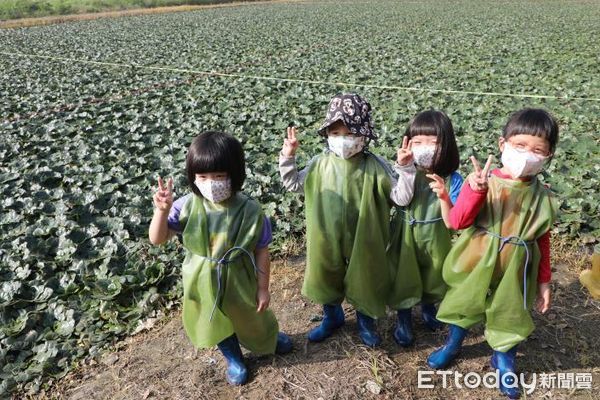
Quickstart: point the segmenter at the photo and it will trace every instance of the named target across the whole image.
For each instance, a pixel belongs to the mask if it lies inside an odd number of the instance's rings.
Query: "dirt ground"
[[[391,399],[491,399],[502,398],[496,389],[458,389],[452,383],[448,389],[442,389],[442,376],[436,376],[434,389],[417,389],[417,370],[428,370],[425,357],[444,341],[445,331],[430,332],[422,325],[417,307],[414,312],[416,343],[411,349],[397,347],[392,336],[394,317],[392,313],[378,322],[379,330],[383,337],[383,347],[373,350],[362,345],[356,333],[355,315],[351,306],[345,305],[347,323],[339,332],[321,344],[309,344],[306,340],[307,331],[316,324],[321,309],[304,299],[300,292],[305,260],[300,257],[273,263],[271,306],[279,320],[281,329],[291,335],[295,350],[289,355],[258,357],[246,354],[251,377],[245,386],[231,387],[225,380],[225,362],[217,349],[196,351],[188,341],[183,330],[179,312],[174,312],[149,331],[136,335],[119,344],[119,350],[105,353],[99,360],[93,360],[68,375],[38,398],[103,399],[337,399],[364,398]],[[590,258],[582,257],[554,263],[554,302],[552,310],[546,315],[535,314],[536,332],[519,348],[517,364],[519,372],[532,373],[593,373],[592,389],[539,389],[525,398],[544,399],[600,399],[600,302],[592,300],[577,279],[579,271]],[[490,372],[489,361],[491,351],[482,338],[482,327],[471,330],[459,359],[448,368],[464,373],[473,371],[483,374]]]

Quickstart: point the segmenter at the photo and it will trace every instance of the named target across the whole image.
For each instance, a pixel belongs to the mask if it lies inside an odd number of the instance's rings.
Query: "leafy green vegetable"
[[[244,190],[259,200],[275,225],[274,253],[282,251],[294,240],[301,242],[304,228],[302,198],[285,192],[280,183],[276,162],[286,128],[291,122],[300,127],[300,166],[321,150],[325,142],[314,133],[324,117],[327,100],[339,91],[357,90],[371,102],[380,139],[371,150],[392,161],[407,123],[416,112],[432,107],[444,109],[454,122],[461,153],[463,175],[469,171],[468,156],[474,154],[482,160],[488,152],[498,156],[497,139],[510,113],[528,105],[550,109],[560,122],[561,139],[555,156],[544,176],[560,200],[560,218],[555,229],[560,235],[595,242],[600,236],[600,164],[600,101],[542,99],[418,91],[428,89],[600,98],[600,40],[600,8],[588,3],[550,1],[490,4],[476,1],[381,1],[371,2],[325,2],[258,5],[196,12],[98,20],[0,32],[0,230],[0,397],[18,388],[34,394],[46,378],[62,376],[75,360],[95,355],[124,335],[135,332],[145,319],[156,317],[158,311],[175,303],[181,294],[179,267],[183,252],[176,240],[161,248],[152,247],[145,238],[152,213],[151,195],[158,175],[174,177],[177,197],[187,193],[184,171],[185,150],[194,136],[206,129],[223,129],[241,139],[247,155],[248,178]],[[236,74],[347,83],[339,85],[214,76],[132,67],[116,67],[28,57],[19,54],[46,55],[93,61],[176,68]],[[407,86],[418,90],[381,89],[375,86]]]

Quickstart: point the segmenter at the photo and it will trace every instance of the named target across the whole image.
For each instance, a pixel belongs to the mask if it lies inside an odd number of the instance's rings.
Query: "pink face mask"
[[[502,164],[507,168],[514,179],[525,177],[534,176],[540,173],[547,158],[542,156],[537,155],[529,151],[520,151],[512,147],[508,142],[505,143],[501,158]]]

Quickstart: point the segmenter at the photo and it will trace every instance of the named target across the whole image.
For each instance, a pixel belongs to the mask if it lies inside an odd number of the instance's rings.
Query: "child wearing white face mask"
[[[311,300],[323,306],[324,317],[320,325],[308,332],[308,340],[314,342],[323,341],[344,324],[344,313],[340,303],[345,299],[356,308],[357,324],[361,341],[372,348],[382,341],[376,331],[375,319],[384,316],[391,278],[385,250],[389,240],[389,221],[392,202],[401,205],[409,204],[412,195],[415,170],[410,152],[404,151],[399,158],[398,179],[386,162],[366,149],[369,142],[377,138],[373,130],[370,105],[358,94],[338,94],[330,101],[325,121],[317,132],[327,138],[328,147],[325,152],[313,158],[303,170],[298,172],[295,162],[295,153],[299,146],[295,128],[290,128],[278,161],[283,184],[289,191],[305,193],[307,263],[302,293]]]
[[[443,223],[439,200],[431,187],[432,180],[439,179],[449,192],[448,201],[454,204],[464,180],[456,171],[459,166],[459,153],[451,121],[442,111],[430,110],[417,114],[410,123],[404,135],[402,148],[412,151],[417,170],[415,181],[413,198],[409,205],[399,208],[392,221],[392,235],[388,253],[394,273],[394,282],[388,305],[397,311],[397,323],[393,335],[396,342],[405,347],[411,345],[414,339],[412,328],[412,307],[420,303],[424,323],[431,330],[439,329],[440,324],[435,317],[436,311],[435,304],[441,301],[446,291],[446,286],[442,277],[443,262],[451,247],[451,232]]]
[[[173,201],[172,179],[165,186],[159,177],[159,189],[154,196],[155,211],[150,225],[149,236],[152,244],[160,244],[180,233],[187,252],[182,269],[184,294],[182,315],[184,328],[192,344],[198,348],[205,348],[217,345],[226,359],[228,366],[226,376],[230,384],[237,385],[247,382],[248,374],[241,352],[240,343],[249,350],[258,354],[287,353],[293,348],[288,336],[279,332],[277,320],[268,308],[270,300],[269,287],[270,263],[268,245],[272,239],[270,221],[264,216],[259,203],[240,192],[245,176],[244,152],[239,141],[229,134],[210,131],[197,136],[190,145],[186,160],[188,182],[193,193]]]
[[[440,199],[444,220],[451,229],[466,229],[457,240],[444,262],[443,277],[449,287],[437,314],[437,319],[449,324],[450,331],[445,345],[428,356],[428,364],[433,368],[445,368],[458,354],[468,328],[480,322],[485,323],[485,337],[493,352],[491,364],[505,380],[500,381],[500,391],[511,398],[519,397],[520,391],[514,379],[516,346],[532,333],[534,326],[529,310],[537,296],[537,310],[543,314],[550,308],[550,229],[556,217],[557,206],[551,193],[536,177],[553,154],[558,140],[558,125],[549,113],[541,109],[524,109],[511,116],[499,141],[503,167],[489,172],[491,155],[482,171],[476,160],[472,158],[475,172],[468,176],[468,185],[464,185],[455,206],[451,207],[445,200],[448,196],[443,185],[435,181],[434,188]]]

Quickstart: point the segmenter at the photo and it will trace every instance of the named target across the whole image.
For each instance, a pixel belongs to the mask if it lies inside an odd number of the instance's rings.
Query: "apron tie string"
[[[409,211],[402,209],[399,210],[404,213],[406,217],[402,219],[404,219],[407,223],[408,222],[411,227],[415,224],[428,224],[437,222],[442,220],[442,218],[440,217],[432,219],[426,220],[418,220],[413,217],[410,213]]]
[[[530,251],[528,245],[534,243],[530,241],[529,242],[516,235],[513,235],[504,237],[489,230],[485,228],[481,227],[476,227],[493,237],[499,239],[501,242],[498,251],[499,254],[503,249],[506,244],[510,244],[524,247],[526,255],[523,274],[523,285],[524,309],[527,310],[527,269],[529,264],[530,258]]]
[[[223,294],[222,289],[222,272],[223,267],[236,260],[244,255],[248,256],[256,273],[265,273],[257,267],[255,260],[253,255],[244,248],[238,246],[234,246],[225,252],[223,256],[219,258],[215,258],[204,256],[199,256],[207,260],[217,264],[216,271],[217,269],[217,295],[211,312],[209,321],[212,321],[217,305],[221,302]],[[231,253],[236,250],[240,250],[244,253],[232,258],[227,258]]]

